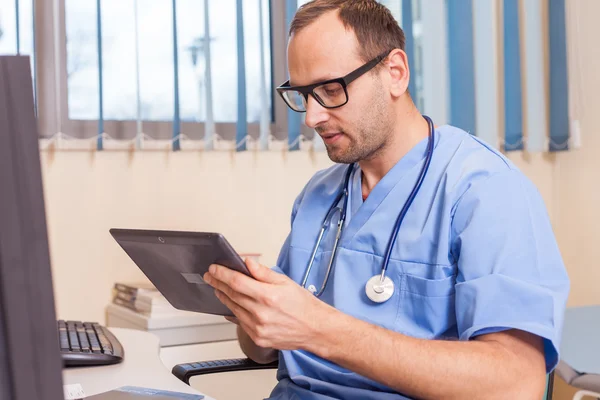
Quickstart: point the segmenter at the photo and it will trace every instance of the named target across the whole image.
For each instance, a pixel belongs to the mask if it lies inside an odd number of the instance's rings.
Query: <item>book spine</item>
[[[118,292],[127,293],[134,295],[136,295],[138,290],[137,288],[133,287],[120,283],[116,283],[115,282],[114,287]]]
[[[124,292],[116,291],[115,296],[113,297],[117,297],[125,301],[126,301],[134,303],[136,300],[137,296],[134,294]]]
[[[139,311],[135,306],[133,303],[126,301],[118,297],[116,297],[113,299],[113,303],[119,305],[126,307],[132,310],[137,312]]]

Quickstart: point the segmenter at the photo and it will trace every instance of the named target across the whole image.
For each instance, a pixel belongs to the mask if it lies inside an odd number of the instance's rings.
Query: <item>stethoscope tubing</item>
[[[307,282],[320,244],[325,233],[335,212],[340,211],[340,218],[337,224],[336,235],[334,245],[325,276],[321,288],[313,294],[319,298],[324,291],[328,282],[335,260],[346,216],[349,199],[349,191],[350,179],[355,166],[353,162],[347,169],[344,181],[344,185],[336,197],[323,221],[318,238],[312,252],[310,260],[302,282],[302,287],[306,287]],[[425,161],[418,178],[401,211],[399,214],[394,226],[394,230],[389,240],[380,275],[379,285],[383,285],[386,279],[386,275],[392,250],[394,246],[403,221],[408,211],[420,189],[428,171],[431,161],[435,144],[435,128],[433,122],[429,117],[424,115],[429,127],[428,143]],[[336,206],[344,198],[341,209]],[[374,281],[374,276],[368,283]],[[382,301],[377,302],[385,302],[387,298]],[[394,282],[389,282],[392,286]]]
[[[433,122],[428,116],[423,116],[427,121],[429,129],[429,137],[427,151],[425,161],[417,182],[413,188],[399,215],[395,224],[393,233],[388,244],[382,268],[380,281],[383,282],[387,271],[392,250],[394,246],[399,233],[400,228],[405,217],[416,196],[419,191],[428,171],[432,158],[435,139],[435,132]]]

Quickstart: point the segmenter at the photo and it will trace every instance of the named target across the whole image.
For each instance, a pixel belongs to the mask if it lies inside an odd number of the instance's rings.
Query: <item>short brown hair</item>
[[[328,12],[337,10],[340,18],[346,28],[350,28],[355,32],[359,45],[359,56],[366,62],[386,51],[398,48],[404,51],[405,47],[405,35],[388,8],[374,0],[313,0],[301,6],[295,15],[291,23],[289,33],[290,37],[309,25],[317,18]]]

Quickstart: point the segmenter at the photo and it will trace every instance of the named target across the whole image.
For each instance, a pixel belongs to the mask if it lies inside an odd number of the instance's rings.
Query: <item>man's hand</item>
[[[287,277],[257,263],[251,259],[247,259],[246,264],[254,279],[222,266],[212,265],[204,278],[206,282],[216,289],[216,296],[236,315],[237,321],[228,318],[233,322],[237,322],[257,346],[282,350],[292,350],[305,349],[306,344],[314,340],[318,333],[318,321],[326,320],[327,316],[333,309],[316,298],[309,292]]]

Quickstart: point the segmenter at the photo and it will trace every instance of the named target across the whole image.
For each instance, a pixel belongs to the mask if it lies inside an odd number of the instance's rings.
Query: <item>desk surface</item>
[[[137,386],[149,388],[196,394],[201,394],[182,382],[173,375],[162,362],[159,356],[160,348],[158,339],[155,335],[143,331],[118,328],[109,328],[122,344],[125,351],[124,362],[114,365],[63,369],[63,384],[80,384],[87,396],[103,393],[122,386]],[[206,395],[205,400],[215,400]]]
[[[564,324],[561,342],[561,359],[577,371],[590,374],[600,374],[600,360],[598,356],[600,353],[600,306],[587,306],[579,307],[567,308],[565,315]]]

